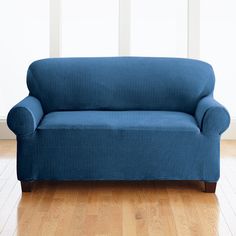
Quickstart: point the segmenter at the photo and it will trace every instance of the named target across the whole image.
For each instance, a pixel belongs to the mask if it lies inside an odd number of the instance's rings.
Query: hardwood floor
[[[21,194],[20,182],[16,180],[15,141],[0,141],[0,235],[25,235],[30,236],[41,235],[45,236],[56,235],[80,235],[84,236],[95,235],[122,235],[126,236],[138,235],[142,236],[149,235],[182,235],[204,235],[208,236],[215,235],[236,235],[236,141],[223,141],[221,151],[221,178],[217,185],[216,195],[202,192],[203,183],[197,182],[177,182],[173,181],[141,182],[91,182],[85,183],[81,182],[39,183],[33,187],[33,192]]]

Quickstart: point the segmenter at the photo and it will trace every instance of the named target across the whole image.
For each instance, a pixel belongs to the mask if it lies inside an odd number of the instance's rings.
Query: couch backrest
[[[27,77],[27,84],[31,95],[37,97],[41,102],[45,113],[54,111],[71,110],[159,110],[180,111],[192,114],[195,110],[198,101],[203,97],[212,93],[214,88],[214,74],[211,66],[207,63],[196,60],[172,58],[125,57],[113,57],[109,58],[59,58],[45,59],[34,62],[29,66]]]

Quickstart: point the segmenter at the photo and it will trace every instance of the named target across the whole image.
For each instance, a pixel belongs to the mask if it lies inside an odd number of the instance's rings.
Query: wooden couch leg
[[[32,187],[33,183],[32,181],[21,181],[21,184],[22,192],[31,192],[32,191]]]
[[[215,193],[217,182],[205,182],[205,192],[208,193]]]

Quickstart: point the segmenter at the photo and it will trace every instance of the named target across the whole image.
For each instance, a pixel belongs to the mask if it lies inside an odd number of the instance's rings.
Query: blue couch
[[[111,58],[68,58],[46,59],[33,62],[28,69],[27,80],[29,95],[10,110],[7,120],[9,128],[17,135],[17,175],[22,184],[22,191],[30,191],[32,181],[41,180],[200,180],[205,182],[206,192],[214,192],[220,173],[220,136],[229,126],[230,118],[226,109],[213,98],[214,84],[215,80],[213,70],[209,64],[197,60],[169,58],[113,57]]]

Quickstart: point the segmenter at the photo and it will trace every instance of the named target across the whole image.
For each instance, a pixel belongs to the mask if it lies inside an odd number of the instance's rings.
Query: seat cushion
[[[197,125],[194,117],[188,114],[180,112],[158,111],[68,111],[64,112],[53,112],[46,115],[41,122],[38,129],[90,129],[94,130],[98,129],[125,130],[148,130],[171,131],[190,132],[199,133],[200,131]]]
[[[154,111],[66,111],[49,113],[43,118],[36,132],[31,136],[23,136],[18,141],[21,145],[21,149],[18,150],[18,155],[23,156],[25,161],[20,162],[18,168],[22,169],[17,178],[27,180],[137,180],[151,180],[160,179],[183,180],[203,180],[214,181],[219,178],[219,166],[218,149],[219,137],[212,136],[206,138],[200,131],[193,116],[179,112]],[[205,158],[218,156],[215,158]]]

